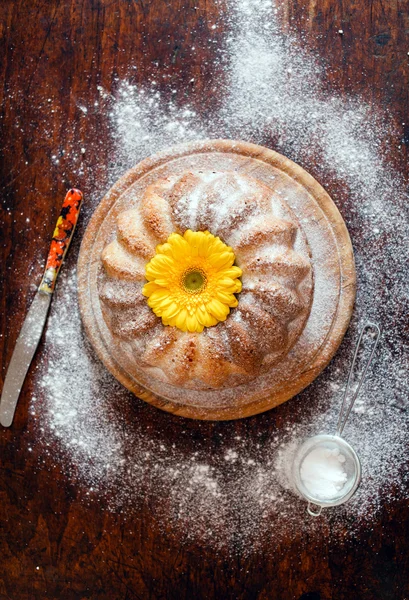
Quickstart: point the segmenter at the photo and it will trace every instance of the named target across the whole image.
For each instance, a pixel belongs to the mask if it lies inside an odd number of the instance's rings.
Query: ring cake
[[[309,384],[331,359],[343,337],[351,315],[355,294],[355,272],[351,242],[341,215],[322,187],[299,166],[269,149],[241,142],[214,140],[183,145],[158,154],[140,163],[113,186],[96,210],[84,236],[79,259],[78,276],[80,308],[87,334],[104,364],[127,387],[138,396],[163,409],[184,416],[206,419],[233,419],[256,414],[285,401]]]

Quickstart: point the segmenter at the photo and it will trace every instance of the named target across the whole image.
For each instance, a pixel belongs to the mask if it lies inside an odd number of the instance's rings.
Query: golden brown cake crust
[[[265,410],[286,400],[311,382],[328,362],[339,345],[351,315],[355,293],[355,274],[352,250],[347,230],[334,204],[318,183],[302,169],[277,153],[252,144],[218,140],[180,146],[146,160],[125,175],[107,195],[96,212],[85,235],[79,261],[79,292],[81,312],[87,332],[101,359],[116,377],[139,396],[166,410],[189,417],[213,419],[239,418]],[[225,321],[197,335],[162,326],[141,295],[145,263],[152,257],[155,247],[175,231],[182,233],[187,229],[211,231],[234,249],[237,263],[243,271],[243,290],[239,296],[239,304]]]
[[[118,215],[115,240],[106,245],[101,256],[103,268],[99,280],[100,299],[106,324],[110,329],[117,357],[121,357],[124,339],[133,345],[134,365],[130,373],[136,377],[140,370],[156,368],[155,377],[170,384],[195,390],[231,388],[253,380],[286,356],[301,334],[310,311],[313,292],[313,280],[308,243],[298,239],[299,251],[294,250],[297,237],[302,235],[298,221],[278,195],[254,178],[235,171],[213,171],[201,170],[187,172],[161,180],[147,187],[140,198],[135,198],[135,208],[125,210]],[[183,235],[186,230],[208,230],[234,249],[237,264],[243,271],[242,279],[243,289],[238,298],[238,307],[232,310],[225,321],[198,333],[177,331],[174,341],[161,346],[163,324],[159,318],[148,312],[142,292],[141,266],[154,256],[156,246],[166,242],[170,229]],[[117,305],[105,301],[105,289],[109,283],[114,295],[129,299]],[[133,281],[135,287],[129,292],[128,281]],[[141,327],[145,320],[149,327]]]

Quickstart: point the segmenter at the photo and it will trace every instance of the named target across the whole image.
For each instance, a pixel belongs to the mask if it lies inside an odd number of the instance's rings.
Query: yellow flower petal
[[[157,255],[152,259],[151,263],[153,267],[154,266],[155,269],[164,269],[162,268],[172,269],[176,266],[173,258],[170,257],[162,254]]]
[[[188,313],[186,309],[182,308],[176,317],[176,322],[175,320],[176,327],[177,327],[183,331],[187,331],[187,326],[186,322]]]
[[[235,266],[231,266],[231,267],[227,269],[222,271],[221,275],[223,275],[223,277],[228,277],[234,279],[242,276],[242,271],[239,267]]]
[[[208,257],[208,261],[209,261],[211,265],[220,270],[230,266],[234,261],[234,254],[230,252],[223,252],[221,253],[215,253]]]
[[[168,240],[171,250],[173,258],[177,261],[182,260],[188,256],[190,249],[189,245],[183,237],[175,233],[170,236]]]
[[[158,286],[155,281],[145,284],[142,290],[142,293],[143,295],[148,297],[155,291],[160,287]]]
[[[194,332],[197,330],[198,322],[196,316],[197,315],[192,315],[188,314],[186,319],[186,323],[188,331],[193,332]]]
[[[158,288],[151,294],[150,299],[153,300],[165,299],[169,297],[169,293],[168,290],[162,288]]]
[[[204,326],[209,327],[213,325],[214,323],[213,324],[214,319],[210,313],[208,313],[205,307],[199,307],[196,311],[196,315],[198,322]]]
[[[171,244],[167,243],[163,244],[156,247],[156,253],[159,254],[163,254],[172,257],[172,248]]]
[[[236,281],[230,278],[224,278],[218,280],[218,287],[225,292],[229,292],[233,293],[235,292],[237,288]]]
[[[157,266],[151,261],[146,267],[145,271],[145,275],[148,280],[154,280],[161,277],[163,273],[163,268],[159,266]]]
[[[173,304],[173,300],[171,296],[169,298],[169,296],[165,298],[163,298],[158,302],[158,306],[160,307],[162,311],[166,309],[172,305]]]
[[[197,246],[197,254],[202,258],[206,256],[207,255],[207,251],[209,247],[209,236],[204,234],[199,237],[199,240]]]
[[[214,298],[206,305],[207,310],[217,319],[220,321],[224,321],[227,316],[229,312],[229,307],[222,303],[218,299]]]
[[[171,305],[167,307],[166,308],[163,312],[163,316],[167,318],[168,319],[170,319],[174,317],[178,314],[180,310],[179,305],[175,302],[173,301]]]
[[[217,290],[216,295],[217,299],[228,306],[233,306],[233,305],[236,300],[235,296],[233,294]]]

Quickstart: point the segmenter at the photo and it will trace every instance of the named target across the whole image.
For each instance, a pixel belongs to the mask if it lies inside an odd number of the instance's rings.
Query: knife
[[[70,189],[66,195],[61,210],[53,235],[43,277],[22,327],[17,340],[6,375],[0,401],[0,424],[8,428],[12,423],[20,392],[30,365],[41,338],[55,286],[57,277],[74,233],[78,218],[83,198],[82,192],[76,189]]]

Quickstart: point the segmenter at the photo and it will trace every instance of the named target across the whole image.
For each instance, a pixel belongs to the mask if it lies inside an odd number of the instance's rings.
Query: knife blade
[[[8,428],[12,423],[20,392],[31,363],[41,338],[47,317],[58,274],[73,236],[83,199],[83,193],[76,189],[70,189],[65,198],[54,231],[43,277],[19,334],[6,375],[0,401],[0,424]]]
[[[52,295],[43,292],[37,291],[18,337],[7,372],[1,396],[0,413],[0,422],[4,427],[9,427],[12,423],[19,394],[34,355],[39,343],[46,320],[51,301]]]

